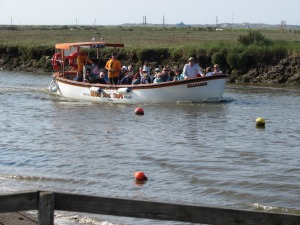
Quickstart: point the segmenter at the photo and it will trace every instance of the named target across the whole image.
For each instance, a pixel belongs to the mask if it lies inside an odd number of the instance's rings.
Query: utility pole
[[[11,16],[11,25],[10,29],[13,30],[13,20]]]
[[[97,29],[96,28],[96,17],[93,23],[93,30]]]
[[[232,26],[231,24],[232,28],[232,32],[233,30],[233,11],[232,14]]]
[[[146,16],[143,16],[143,27],[146,27],[147,23],[146,18]]]
[[[286,29],[286,20],[282,20],[281,23],[281,32],[284,32]]]

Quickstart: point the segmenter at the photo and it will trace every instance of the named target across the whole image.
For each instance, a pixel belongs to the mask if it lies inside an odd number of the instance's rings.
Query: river
[[[300,126],[299,108],[300,98],[300,89],[294,88],[246,86],[227,84],[221,101],[192,104],[148,105],[119,105],[76,101],[56,96],[48,91],[51,75],[19,73],[0,71],[0,125],[1,129],[0,142],[0,194],[26,190],[44,190],[100,196],[126,198],[176,203],[293,213],[300,214],[299,198],[300,194],[300,168],[299,164]],[[74,216],[92,224],[183,224],[181,223],[127,218],[98,215],[57,212],[55,224],[75,224]],[[143,185],[134,184],[134,171],[143,171],[150,179]],[[255,127],[255,119],[262,116],[266,122],[266,127],[262,129]],[[134,111],[137,106],[144,108],[145,116],[134,115]]]

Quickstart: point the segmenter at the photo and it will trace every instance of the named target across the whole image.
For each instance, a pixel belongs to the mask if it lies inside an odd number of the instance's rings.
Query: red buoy
[[[138,171],[134,173],[134,176],[136,180],[143,181],[147,181],[148,179],[144,173],[145,172]]]
[[[140,115],[144,115],[144,109],[140,107],[137,107],[135,110],[135,114]]]

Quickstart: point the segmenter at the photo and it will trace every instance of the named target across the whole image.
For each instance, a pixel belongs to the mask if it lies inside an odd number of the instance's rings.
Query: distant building
[[[185,27],[186,25],[182,22],[179,23],[174,26],[181,27]]]

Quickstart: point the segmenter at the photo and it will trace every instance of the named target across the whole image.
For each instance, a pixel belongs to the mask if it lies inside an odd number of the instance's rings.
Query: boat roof
[[[55,45],[55,48],[58,49],[65,49],[67,50],[72,48],[73,47],[92,47],[96,48],[113,47],[124,47],[124,44],[119,44],[103,42],[75,42],[71,43],[59,43]]]

